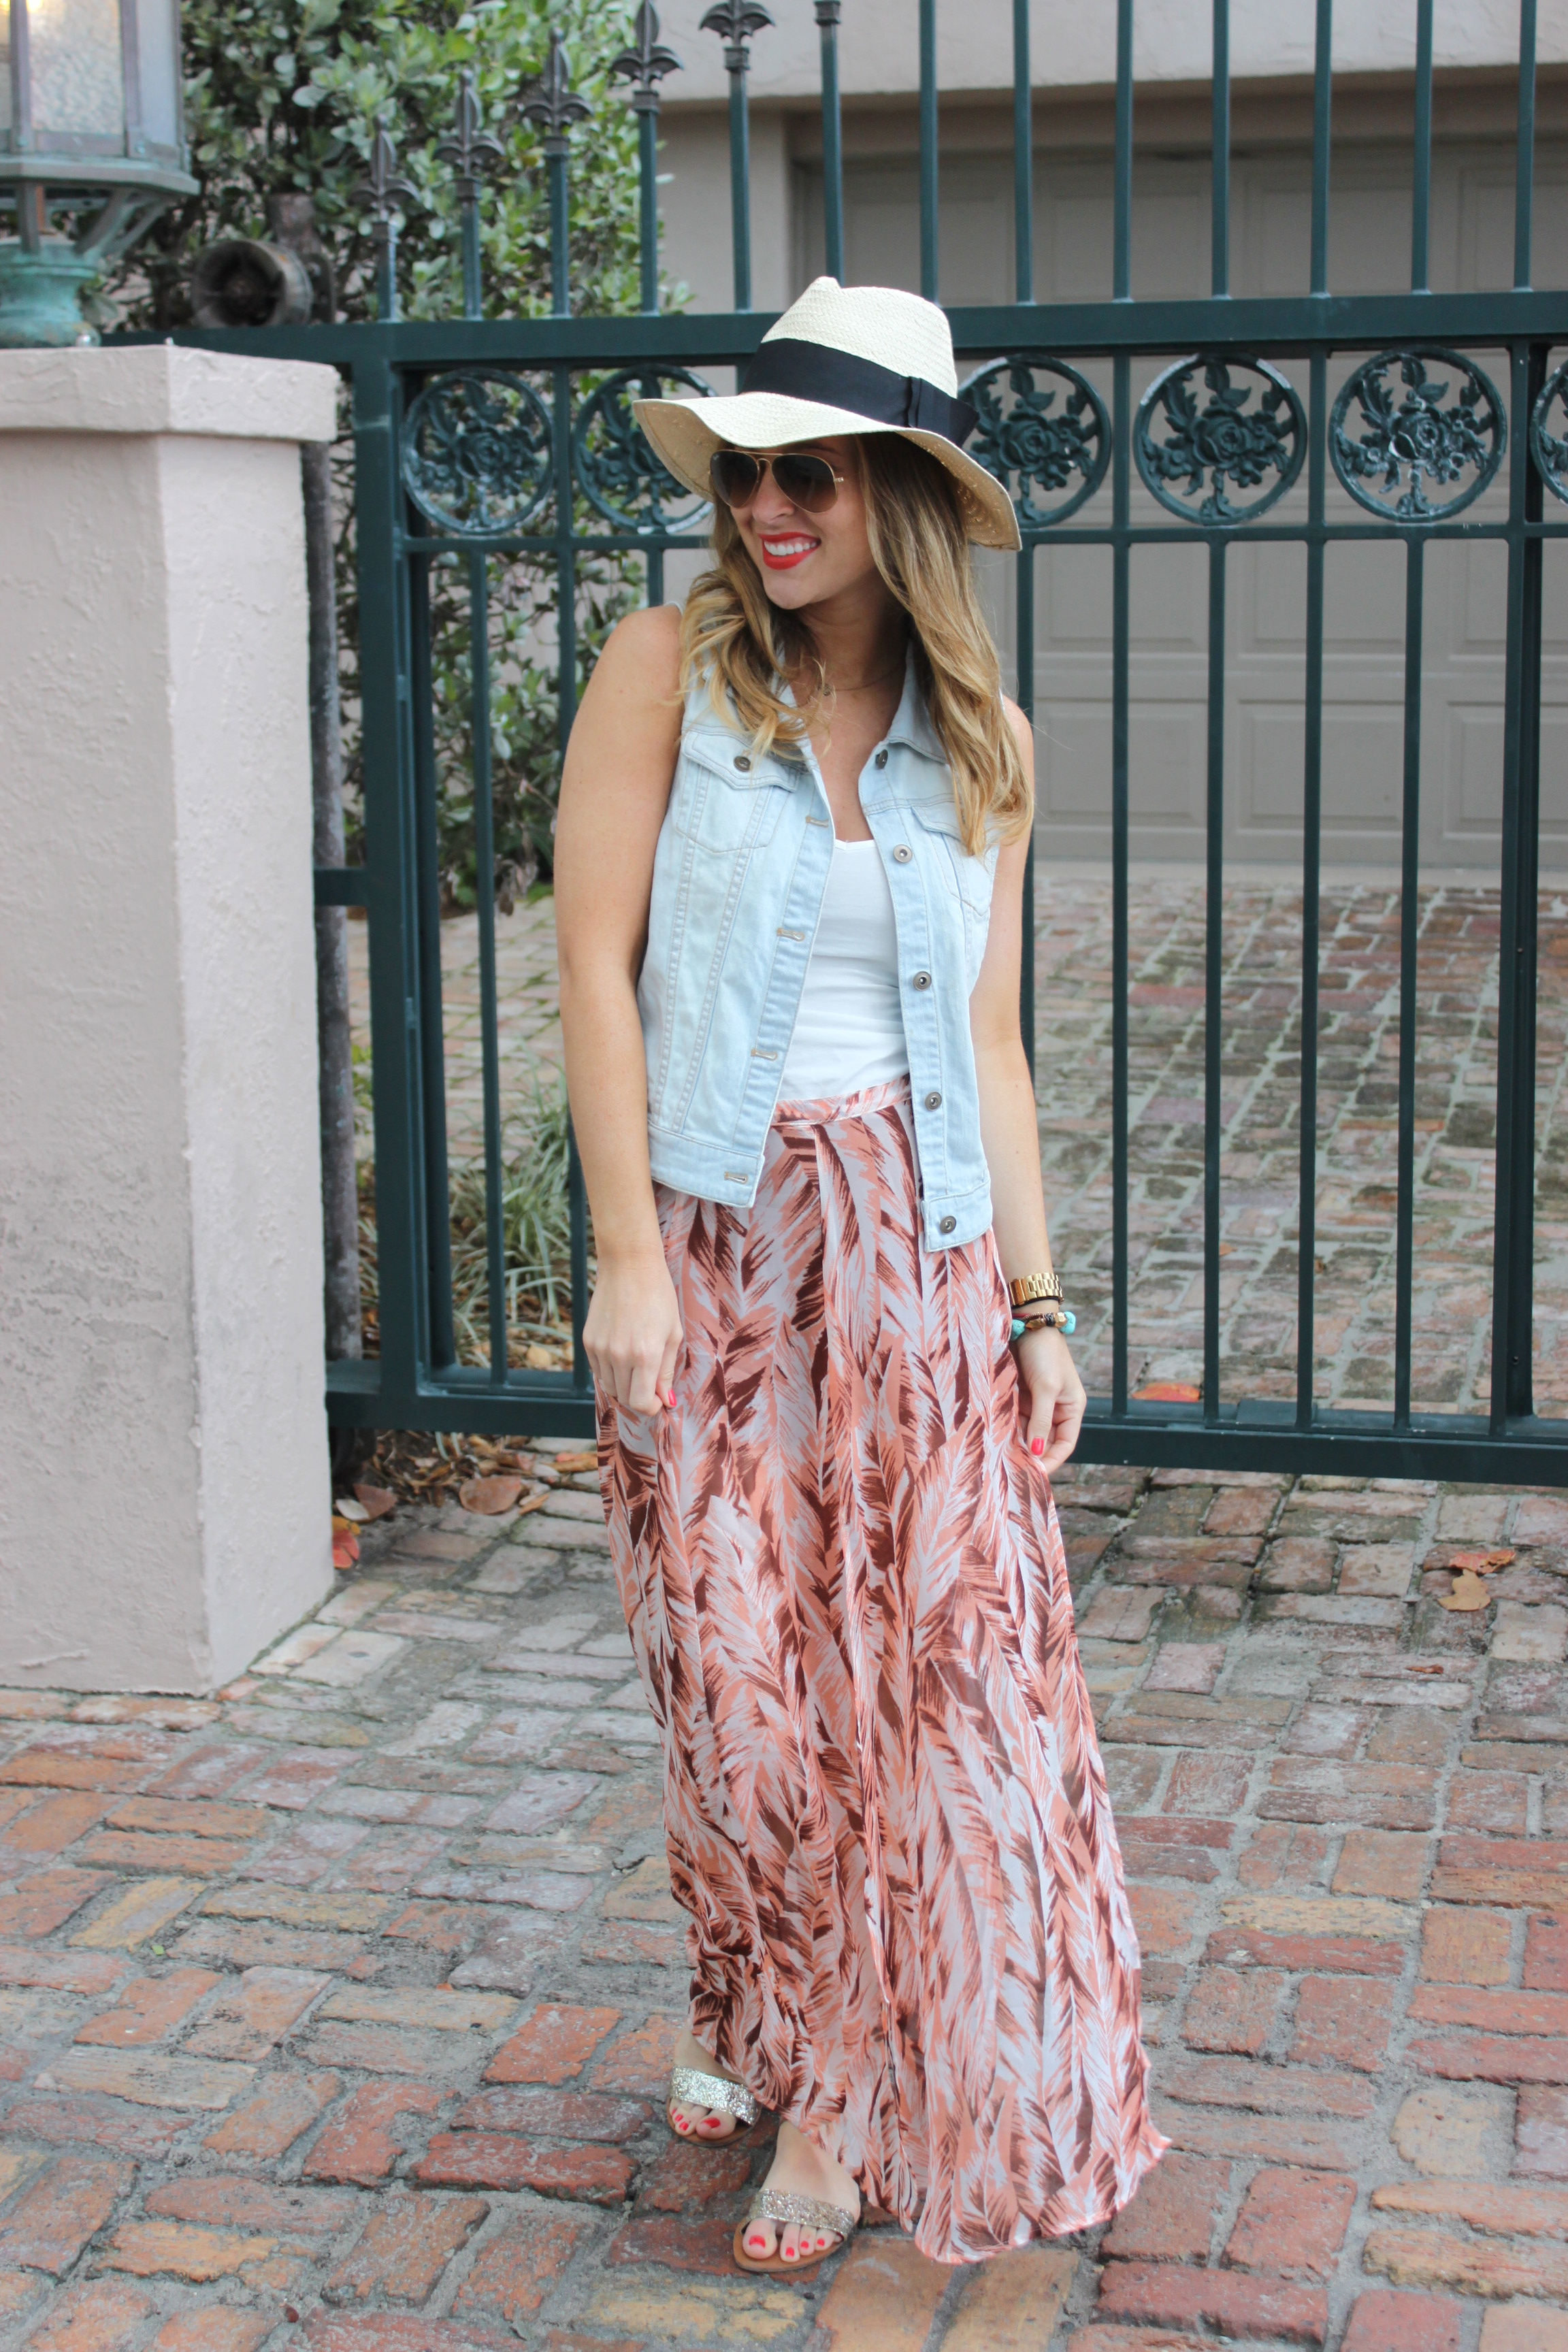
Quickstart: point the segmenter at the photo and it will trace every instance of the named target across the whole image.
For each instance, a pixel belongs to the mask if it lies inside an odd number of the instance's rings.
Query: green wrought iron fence
[[[1563,295],[1531,289],[1536,0],[1521,0],[1513,287],[1465,295],[1429,289],[1434,0],[1417,0],[1410,292],[1336,297],[1329,289],[1332,0],[1316,0],[1310,292],[1294,299],[1237,299],[1231,292],[1228,0],[1213,0],[1212,294],[1205,299],[1132,299],[1133,0],[1117,0],[1112,287],[1110,300],[1039,305],[1033,299],[1033,131],[1027,0],[1013,0],[1016,299],[1009,305],[949,308],[981,420],[973,452],[1009,485],[1025,536],[1016,564],[1017,698],[1032,712],[1037,551],[1046,545],[1103,548],[1111,561],[1112,1194],[1111,1388],[1092,1400],[1080,1454],[1098,1460],[1568,1482],[1568,1423],[1536,1418],[1531,1383],[1542,554],[1546,540],[1568,535],[1568,364],[1552,369],[1553,344],[1568,342]],[[658,600],[666,552],[702,543],[704,515],[658,465],[629,414],[642,388],[707,390],[702,370],[745,362],[770,316],[751,309],[747,76],[752,45],[772,20],[750,0],[721,0],[705,16],[729,68],[734,308],[720,314],[660,313],[655,171],[659,84],[677,67],[650,6],[637,19],[637,47],[621,62],[640,120],[642,312],[635,317],[573,314],[569,168],[574,127],[584,113],[558,41],[526,105],[546,133],[554,310],[548,319],[489,320],[480,317],[475,116],[460,121],[451,146],[463,204],[466,316],[405,322],[396,315],[395,236],[404,194],[389,136],[376,142],[368,196],[381,253],[377,324],[184,338],[339,364],[353,383],[367,846],[364,866],[317,874],[317,903],[368,910],[379,1265],[380,1353],[363,1364],[331,1364],[327,1391],[335,1421],[397,1427],[587,1434],[592,1391],[580,1341],[587,1288],[585,1212],[572,1158],[573,1369],[532,1371],[510,1364],[500,1210],[502,1111],[491,857],[487,614],[493,562],[525,558],[554,566],[562,740],[576,697],[578,575],[595,558],[634,554]],[[1491,1393],[1488,1414],[1412,1411],[1418,828],[1421,793],[1423,586],[1435,544],[1497,541],[1507,550],[1506,682]],[[1394,1409],[1331,1410],[1313,1399],[1325,556],[1334,545],[1381,539],[1405,550],[1401,955]],[[1305,715],[1297,1381],[1294,1402],[1226,1396],[1221,1348],[1225,606],[1237,550],[1268,541],[1305,550]],[[1129,1393],[1129,691],[1133,551],[1199,541],[1207,552],[1208,677],[1203,1238],[1205,1349],[1196,1402],[1142,1402]],[[428,609],[433,566],[457,566],[466,581],[471,627],[487,1202],[489,1361],[457,1360],[451,1278]],[[920,0],[920,251],[922,291],[937,298],[939,219],[935,0]],[[845,257],[836,0],[815,0],[821,35],[825,268],[842,277]],[[1032,956],[1026,956],[1025,1033],[1033,1041]]]

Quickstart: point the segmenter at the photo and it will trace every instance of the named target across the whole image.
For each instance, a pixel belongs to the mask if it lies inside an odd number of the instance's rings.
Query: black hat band
[[[978,413],[971,404],[950,395],[923,377],[905,375],[820,342],[780,337],[763,341],[746,369],[741,386],[742,393],[772,393],[844,409],[877,423],[933,432],[961,446],[978,423]]]

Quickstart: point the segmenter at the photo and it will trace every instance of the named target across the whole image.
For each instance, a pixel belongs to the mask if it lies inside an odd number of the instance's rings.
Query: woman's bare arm
[[[1002,849],[996,866],[986,952],[969,1005],[979,1093],[982,1140],[990,1173],[995,1237],[1005,1276],[1009,1279],[1049,1269],[1051,1262],[1041,1175],[1036,1097],[1019,1026],[1024,876],[1028,841],[1022,840]],[[1029,1401],[1027,1440],[1047,1473],[1067,1461],[1076,1444],[1086,1401],[1070,1351],[1059,1332],[1027,1333],[1016,1350]],[[1027,720],[1009,703],[1008,714],[1026,764],[1032,767],[1033,745]]]
[[[679,613],[662,606],[629,616],[615,628],[595,667],[573,729],[563,772],[555,843],[555,901],[567,1081],[595,1232],[599,1273],[584,1330],[584,1344],[596,1381],[621,1405],[637,1413],[657,1412],[667,1399],[681,1334],[679,1309],[663,1255],[649,1167],[646,1064],[635,991],[645,950],[655,851],[674,775],[680,728]]]

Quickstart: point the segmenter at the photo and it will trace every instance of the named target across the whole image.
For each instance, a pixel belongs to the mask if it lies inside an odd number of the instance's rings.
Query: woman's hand
[[[675,1402],[671,1381],[683,1334],[678,1300],[663,1254],[602,1259],[584,1325],[583,1344],[600,1391],[628,1412],[654,1416]]]
[[[1070,1457],[1077,1443],[1088,1400],[1069,1349],[1061,1332],[1048,1328],[1026,1332],[1014,1348],[1027,1403],[1026,1436],[1029,1449],[1046,1473],[1052,1473]]]

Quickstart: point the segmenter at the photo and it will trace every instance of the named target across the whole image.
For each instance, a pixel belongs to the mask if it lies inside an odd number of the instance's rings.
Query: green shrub
[[[510,1353],[513,1364],[524,1361],[531,1345],[554,1362],[569,1361],[571,1303],[567,1097],[563,1078],[535,1076],[528,1094],[514,1100],[503,1131],[501,1223]],[[449,1171],[452,1294],[458,1359],[465,1364],[487,1364],[489,1357],[485,1166],[481,1157],[458,1161]],[[370,1161],[360,1162],[361,1281],[367,1353],[377,1353],[379,1297],[374,1170]]]
[[[502,140],[504,154],[487,178],[480,210],[486,315],[534,316],[550,309],[548,196],[541,133],[517,117],[516,101],[545,59],[552,27],[566,39],[574,86],[594,107],[593,121],[574,133],[571,184],[574,307],[584,310],[627,310],[637,306],[637,194],[635,117],[623,94],[613,95],[607,67],[631,37],[630,0],[479,0],[468,7],[430,0],[184,0],[184,29],[187,122],[198,193],[165,215],[123,271],[129,323],[164,328],[189,321],[188,270],[201,247],[226,234],[265,235],[268,196],[297,190],[314,197],[318,226],[336,262],[340,309],[351,320],[374,316],[374,249],[353,192],[364,176],[377,116],[384,111],[398,146],[399,170],[419,194],[399,238],[399,299],[409,317],[455,316],[462,310],[457,197],[451,171],[436,151],[451,128],[463,70],[472,70],[488,127]]]
[[[187,118],[197,194],[165,215],[110,289],[125,325],[159,331],[190,322],[189,274],[198,251],[222,235],[267,235],[268,197],[294,191],[312,195],[318,229],[334,261],[340,312],[351,321],[374,317],[374,251],[353,191],[364,177],[378,114],[385,114],[398,147],[398,169],[417,193],[398,240],[399,298],[406,317],[453,317],[462,312],[458,208],[452,170],[437,151],[452,128],[463,71],[473,72],[483,114],[504,151],[484,182],[479,212],[486,316],[530,317],[551,309],[548,191],[541,133],[520,118],[517,101],[545,60],[552,28],[565,37],[574,88],[593,105],[593,119],[571,134],[573,305],[581,311],[633,311],[639,301],[636,116],[607,68],[631,39],[633,0],[184,0]],[[561,752],[552,647],[558,597],[553,564],[491,559],[489,636],[495,858],[491,885],[505,908],[549,870]],[[431,573],[431,636],[438,862],[445,910],[474,906],[479,887],[474,826],[466,572],[437,564]],[[360,692],[352,472],[343,443],[339,578],[350,859],[363,855],[358,720]],[[641,565],[634,557],[584,558],[577,594],[579,691],[614,621],[638,599]]]

